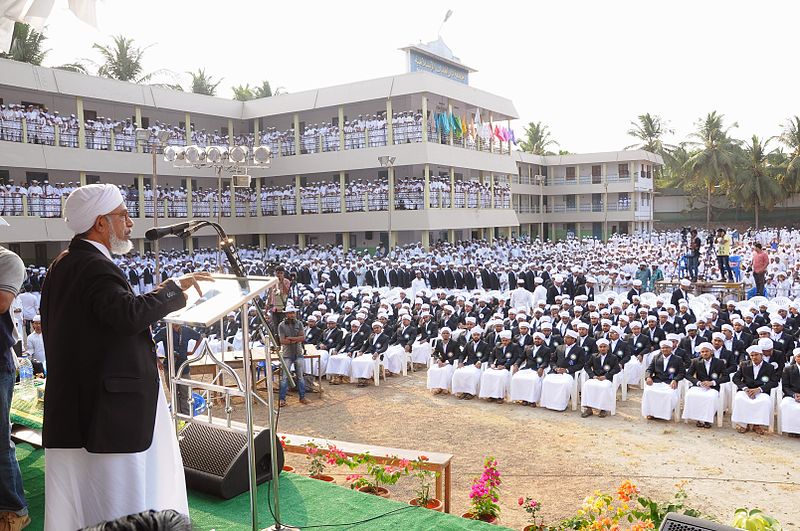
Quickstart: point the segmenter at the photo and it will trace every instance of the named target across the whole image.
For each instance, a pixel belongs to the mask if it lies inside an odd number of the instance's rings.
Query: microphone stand
[[[267,388],[267,404],[269,415],[271,477],[273,502],[273,514],[276,524],[268,529],[279,531],[293,529],[280,523],[279,492],[279,475],[276,436],[276,413],[274,407],[274,396],[273,375],[271,358],[273,350],[277,352],[282,373],[286,374],[291,385],[294,385],[294,379],[286,362],[280,354],[280,344],[268,324],[263,310],[256,299],[252,301],[260,322],[255,327],[254,334],[258,336],[265,347],[265,364]],[[185,239],[201,228],[208,226],[214,229],[218,234],[220,248],[227,257],[231,271],[239,280],[243,288],[247,287],[247,283],[245,271],[232,240],[227,235],[219,223],[199,221],[184,230],[179,236]],[[247,395],[245,403],[248,428],[248,447],[250,467],[251,504],[255,504],[257,499],[257,488],[255,472],[255,448],[252,411],[252,396],[263,402],[252,390]],[[250,359],[242,359],[245,372],[246,387],[251,388],[252,384]],[[249,333],[244,340],[250,341]],[[242,321],[248,317],[243,315]]]

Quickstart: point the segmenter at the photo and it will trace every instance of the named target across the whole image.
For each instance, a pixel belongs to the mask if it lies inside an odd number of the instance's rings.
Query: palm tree
[[[77,62],[51,67],[55,69],[73,72],[84,74],[89,74],[87,67],[82,62],[76,61]]]
[[[269,97],[273,96],[273,94],[269,81],[263,80],[261,86],[255,87],[253,93],[256,98],[260,98]]]
[[[784,189],[788,194],[800,192],[800,116],[795,115],[786,122],[782,133],[778,138],[789,150],[785,166],[781,179],[781,183]]]
[[[192,86],[191,91],[194,93],[203,94],[211,96],[214,96],[216,91],[217,86],[221,83],[222,79],[213,83],[211,76],[207,76],[204,69],[198,68],[197,73],[191,72],[187,72],[192,78]]]
[[[754,134],[749,144],[745,144],[741,150],[739,170],[736,174],[734,185],[731,189],[731,197],[738,206],[746,207],[753,206],[755,219],[755,229],[759,229],[759,215],[761,207],[770,209],[781,200],[783,193],[777,179],[778,169],[770,164],[770,154],[767,150],[770,138],[763,142]]]
[[[35,30],[25,23],[15,22],[11,43],[9,51],[0,53],[0,57],[36,65],[40,65],[49,51],[42,48],[43,44],[47,37],[42,33]]]
[[[255,97],[253,90],[248,84],[244,85],[240,85],[232,87],[234,94],[233,100],[246,101],[254,99]]]
[[[530,122],[525,128],[525,140],[520,141],[518,145],[522,151],[538,155],[544,155],[549,153],[546,148],[551,145],[558,145],[558,142],[550,138],[550,133],[547,126],[539,122]]]
[[[135,46],[133,40],[122,35],[113,36],[113,44],[106,46],[96,43],[92,47],[99,52],[104,61],[98,68],[97,75],[123,81],[138,83],[147,83],[155,73],[143,74],[142,59],[145,49]]]
[[[689,146],[694,146],[697,150],[685,163],[686,172],[695,180],[703,183],[707,194],[707,230],[710,229],[711,209],[711,198],[713,189],[733,182],[736,170],[736,152],[738,141],[731,138],[729,132],[731,128],[738,127],[736,123],[727,128],[723,124],[724,115],[713,111],[698,123],[698,130],[690,135],[698,141],[688,143]]]
[[[624,150],[635,149],[640,149],[663,156],[665,152],[675,147],[662,142],[664,134],[672,134],[675,132],[666,125],[669,123],[659,116],[647,113],[638,116],[638,122],[634,121],[630,122],[632,127],[626,134],[640,140],[640,144],[633,144],[625,147]]]

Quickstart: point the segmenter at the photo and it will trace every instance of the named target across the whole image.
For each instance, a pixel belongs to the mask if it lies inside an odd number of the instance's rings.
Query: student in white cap
[[[599,410],[599,417],[604,417],[613,410],[616,399],[616,389],[613,384],[614,376],[621,371],[620,360],[610,349],[610,341],[606,339],[599,339],[596,344],[598,353],[591,354],[585,366],[587,378],[582,387],[581,394],[581,407],[583,411],[581,416],[585,418],[592,415],[594,409]]]
[[[721,389],[721,385],[729,381],[729,376],[724,359],[714,357],[714,348],[711,343],[703,342],[696,347],[700,357],[693,359],[686,372],[686,378],[692,385],[686,393],[682,419],[687,420],[696,420],[696,427],[711,428],[714,417],[717,412],[717,405]]]
[[[453,373],[451,381],[451,391],[458,399],[473,399],[478,393],[482,371],[482,364],[488,361],[491,350],[489,344],[482,339],[483,331],[478,325],[470,329],[470,337],[467,341],[458,360],[457,367]]]
[[[350,321],[350,329],[342,338],[339,347],[330,351],[331,352],[326,370],[329,383],[333,385],[344,383],[344,379],[350,377],[352,359],[360,350],[367,336],[364,332],[360,330],[361,324],[357,318]]]
[[[770,398],[770,392],[777,384],[775,377],[775,368],[763,360],[762,346],[757,345],[749,346],[747,351],[750,356],[750,362],[746,362],[740,365],[733,377],[733,381],[739,391],[734,396],[732,412],[732,421],[738,432],[745,433],[751,429],[757,434],[762,435],[766,433],[773,413],[772,402]]]
[[[779,405],[781,414],[781,430],[794,438],[800,437],[800,348],[793,349],[793,363],[787,364],[783,371],[781,380],[782,390],[784,397]]]
[[[351,369],[351,376],[358,379],[358,387],[366,387],[370,378],[373,378],[376,367],[376,362],[383,359],[383,354],[388,347],[389,339],[388,335],[384,333],[384,326],[378,319],[371,324],[373,333],[365,340],[359,355],[352,360]]]
[[[510,401],[518,402],[535,407],[540,400],[541,396],[542,381],[546,373],[550,371],[550,364],[554,350],[545,345],[545,335],[536,331],[533,335],[533,345],[524,349],[524,356],[519,365],[519,370],[512,376],[510,390]]]
[[[586,361],[585,351],[576,343],[580,335],[575,330],[568,330],[564,337],[564,344],[557,347],[551,359],[551,372],[544,377],[542,388],[540,406],[553,410],[562,411],[566,409],[573,390],[574,380],[580,370],[584,368]]]
[[[163,282],[147,294],[136,296],[122,272],[112,260],[112,254],[125,254],[131,249],[130,234],[133,224],[118,186],[108,184],[96,184],[78,187],[65,201],[66,225],[76,236],[51,265],[42,290],[41,315],[48,362],[48,383],[45,395],[43,441],[45,449],[45,530],[77,529],[142,511],[171,509],[189,515],[182,461],[159,375],[150,325],[186,304],[185,290],[194,287],[200,293],[199,281],[212,281],[209,273],[193,273]],[[86,485],[91,485],[92,495],[87,497]]]
[[[678,385],[685,376],[685,368],[682,359],[677,356],[673,355],[673,342],[668,340],[664,340],[659,343],[660,351],[652,360],[645,374],[645,381],[646,385],[643,390],[641,410],[643,415],[649,420],[656,418],[664,420],[669,420],[677,406],[680,396]]]
[[[495,347],[489,357],[489,367],[483,374],[481,378],[479,397],[502,403],[506,396],[512,375],[512,370],[516,370],[515,364],[520,356],[519,346],[512,342],[512,334],[510,330],[504,330],[499,334],[500,344]]]
[[[456,364],[461,355],[461,349],[459,343],[452,338],[452,330],[448,327],[442,327],[439,332],[442,340],[437,341],[433,351],[434,353],[435,363],[431,365],[427,373],[427,388],[431,390],[433,394],[438,394],[446,392],[450,389],[452,375]]]

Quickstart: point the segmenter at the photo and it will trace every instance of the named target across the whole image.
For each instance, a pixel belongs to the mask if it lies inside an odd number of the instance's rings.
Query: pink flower
[[[518,500],[518,505],[522,506],[524,504],[524,500],[521,496]]]

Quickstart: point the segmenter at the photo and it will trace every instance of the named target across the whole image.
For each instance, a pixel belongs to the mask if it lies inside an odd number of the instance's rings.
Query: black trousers
[[[729,256],[727,255],[717,255],[717,260],[720,271],[721,278],[724,280],[727,270],[728,277],[731,283],[734,281],[734,277],[732,269],[730,265]]]

